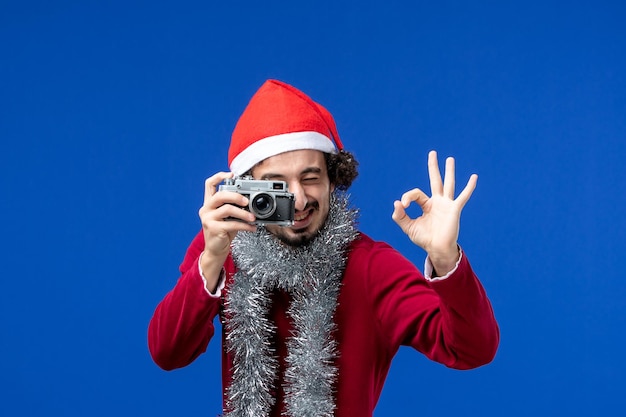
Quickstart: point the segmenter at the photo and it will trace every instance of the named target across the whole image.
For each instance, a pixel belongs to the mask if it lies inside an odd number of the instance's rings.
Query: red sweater
[[[490,303],[483,288],[471,268],[464,253],[457,269],[447,279],[428,282],[415,266],[387,244],[374,241],[362,233],[350,246],[335,317],[338,329],[335,335],[339,349],[337,364],[339,372],[336,393],[336,417],[371,416],[378,400],[393,357],[401,345],[411,346],[433,360],[455,369],[469,369],[483,365],[493,360],[499,341],[499,332]],[[175,286],[158,305],[148,328],[148,343],[153,360],[165,370],[187,366],[205,351],[214,334],[213,320],[222,310],[223,295],[236,270],[231,257],[225,262],[226,286],[221,298],[211,297],[206,291],[197,266],[198,258],[205,246],[201,232],[191,244],[180,268],[182,275]],[[280,359],[279,380],[275,393],[277,406],[271,416],[281,416],[284,394],[281,386],[286,352],[286,339],[290,333],[291,323],[286,313],[290,300],[288,293],[275,292],[271,315],[277,326],[275,347]],[[222,349],[222,377],[224,388],[229,385],[232,357]]]

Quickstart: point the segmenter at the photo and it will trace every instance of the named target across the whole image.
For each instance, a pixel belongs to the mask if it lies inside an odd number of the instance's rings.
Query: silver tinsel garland
[[[285,383],[286,415],[294,417],[333,417],[335,406],[333,388],[337,375],[335,360],[338,354],[333,334],[336,326],[333,319],[346,260],[346,247],[357,237],[356,222],[357,212],[348,208],[348,198],[344,194],[332,193],[328,219],[320,232],[307,246],[289,248],[260,226],[256,233],[239,233],[233,242],[232,254],[238,270],[227,292],[225,307],[227,337],[226,346],[233,356],[232,380],[227,392],[225,417],[268,417],[275,401],[272,394],[277,378],[278,360],[271,344],[276,325],[268,319],[272,292],[277,289],[287,291],[293,299],[287,313],[294,325],[294,335],[287,340]]]

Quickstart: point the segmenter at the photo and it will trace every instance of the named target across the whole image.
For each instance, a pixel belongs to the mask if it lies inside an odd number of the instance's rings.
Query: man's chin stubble
[[[291,247],[301,247],[306,246],[312,242],[317,235],[318,231],[311,233],[305,230],[299,231],[294,231],[295,234],[292,236],[287,235],[286,233],[281,233],[284,232],[280,230],[276,233],[274,233],[275,238],[276,237],[284,244]]]
[[[324,226],[328,218],[328,213],[322,224],[319,228],[312,232],[306,229],[296,230],[291,230],[293,233],[293,235],[289,235],[282,230],[278,229],[278,230],[272,233],[278,239],[284,244],[291,247],[303,247],[308,245],[318,236],[320,231]]]

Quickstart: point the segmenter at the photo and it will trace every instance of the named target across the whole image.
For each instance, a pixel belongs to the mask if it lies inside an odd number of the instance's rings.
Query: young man
[[[393,219],[416,245],[428,252],[424,275],[390,245],[374,241],[356,229],[355,215],[342,191],[349,187],[357,174],[355,158],[343,148],[330,112],[298,90],[281,82],[269,80],[254,95],[234,129],[229,152],[230,173],[220,172],[206,180],[204,203],[199,213],[203,229],[190,245],[180,268],[182,274],[176,285],[159,304],[149,325],[149,347],[155,363],[168,370],[188,365],[204,352],[214,333],[213,321],[217,315],[222,323],[222,369],[225,416],[372,416],[392,360],[400,345],[411,346],[433,360],[456,369],[471,369],[492,361],[499,342],[499,333],[489,300],[457,242],[461,210],[473,192],[477,179],[474,174],[458,197],[454,199],[454,159],[447,158],[444,181],[441,177],[435,152],[430,152],[428,162],[432,197],[417,189],[407,192],[394,205]],[[223,180],[245,174],[261,180],[285,181],[295,197],[295,218],[292,226],[254,226],[255,216],[247,209],[249,200],[237,192],[218,190]],[[413,201],[420,205],[424,214],[412,220],[404,211]]]

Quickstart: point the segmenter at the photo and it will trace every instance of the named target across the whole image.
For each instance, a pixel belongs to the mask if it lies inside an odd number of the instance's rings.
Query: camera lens
[[[251,203],[251,210],[256,217],[262,219],[266,218],[272,215],[275,210],[275,203],[273,198],[269,194],[261,193],[253,197]]]

